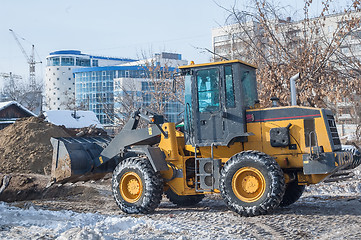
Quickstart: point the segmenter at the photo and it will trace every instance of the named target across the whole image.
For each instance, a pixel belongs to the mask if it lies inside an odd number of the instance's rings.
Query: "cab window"
[[[257,85],[256,81],[255,72],[253,71],[245,70],[247,71],[243,71],[241,76],[241,80],[243,91],[243,97],[245,106],[249,108],[250,107],[254,107],[255,102],[258,98],[257,93]]]
[[[235,101],[234,90],[234,86],[232,70],[232,66],[225,66],[225,86],[226,90],[225,92],[226,102],[226,106],[227,108],[231,108],[235,107]]]
[[[219,90],[219,72],[217,68],[210,68],[212,69],[199,70],[197,73],[197,78],[198,100],[198,104],[199,112],[210,112],[219,110],[220,103]]]

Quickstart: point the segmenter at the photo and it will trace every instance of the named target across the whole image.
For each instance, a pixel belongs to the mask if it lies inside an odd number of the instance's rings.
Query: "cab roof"
[[[179,66],[179,69],[184,69],[200,67],[206,66],[210,66],[221,65],[235,63],[240,63],[256,69],[257,68],[256,66],[249,63],[243,62],[245,61],[237,60],[226,60],[228,61],[223,61],[207,63],[199,64],[194,64],[183,66]]]

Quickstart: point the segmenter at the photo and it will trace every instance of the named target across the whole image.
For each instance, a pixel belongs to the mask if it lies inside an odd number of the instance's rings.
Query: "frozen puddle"
[[[70,211],[53,211],[37,209],[33,207],[26,209],[19,208],[10,206],[6,203],[0,202],[0,239],[31,239],[35,238],[68,239],[112,239],[117,238],[126,239],[135,232],[141,230],[150,229],[153,231],[158,231],[177,232],[177,229],[167,222],[149,219],[145,216],[140,218],[125,216],[110,216],[93,213],[77,213]]]

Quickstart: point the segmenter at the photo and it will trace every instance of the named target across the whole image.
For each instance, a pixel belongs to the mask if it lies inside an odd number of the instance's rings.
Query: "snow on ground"
[[[360,173],[361,167],[357,167],[354,178],[335,183],[322,183],[307,187],[303,197],[295,203],[289,206],[276,209],[272,214],[248,218],[239,216],[228,209],[219,195],[208,196],[197,206],[185,208],[178,207],[164,199],[154,214],[144,215],[139,214],[128,215],[121,212],[116,206],[106,185],[102,185],[98,197],[104,197],[106,204],[100,204],[96,201],[86,203],[85,199],[76,199],[77,195],[68,200],[43,200],[43,204],[37,205],[40,201],[25,201],[22,208],[14,207],[22,204],[9,204],[0,202],[0,239],[71,239],[75,240],[86,239],[186,239],[361,239],[361,177]],[[68,209],[77,204],[81,205],[73,211],[67,210],[54,211],[46,210],[47,206],[64,206],[59,208],[48,208],[52,209]],[[97,212],[91,212],[95,204]],[[99,183],[92,184],[99,187]],[[84,185],[93,185],[88,183]]]
[[[37,239],[41,238],[58,239],[106,239],[121,238],[138,231],[140,229],[151,229],[154,231],[159,231],[176,232],[181,230],[175,226],[174,222],[169,219],[159,220],[152,220],[145,216],[141,217],[121,216],[112,216],[90,213],[78,213],[70,211],[53,211],[37,209],[32,206],[26,209],[14,207],[4,203],[0,203],[0,239]]]

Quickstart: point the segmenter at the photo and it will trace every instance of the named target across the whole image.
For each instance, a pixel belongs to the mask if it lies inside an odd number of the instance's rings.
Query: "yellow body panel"
[[[236,142],[228,146],[215,146],[213,149],[213,155],[214,159],[220,159],[224,163],[235,154],[247,150],[254,150],[266,153],[274,158],[283,169],[300,169],[297,178],[301,184],[314,184],[319,182],[329,175],[323,174],[303,175],[302,169],[303,167],[303,160],[302,155],[310,152],[310,148],[305,146],[304,119],[286,119],[286,120],[251,122],[247,123],[247,131],[255,134],[248,137],[248,142]],[[200,194],[195,192],[194,183],[186,174],[186,161],[189,159],[194,161],[195,149],[192,145],[185,145],[184,134],[176,130],[174,123],[164,123],[163,130],[169,134],[167,139],[162,134],[159,146],[166,155],[166,160],[169,164],[169,170],[160,172],[165,179],[174,179],[166,182],[168,186],[179,195],[187,195]],[[272,147],[270,141],[270,129],[282,127],[286,127],[289,123],[293,124],[289,127],[291,144],[296,144],[297,149],[289,149],[289,147]],[[332,152],[330,142],[321,109],[311,108],[320,112],[321,116],[314,118],[315,128],[318,146],[322,146],[325,152]],[[198,147],[197,153],[197,157],[206,158],[211,158],[211,146]],[[261,109],[246,110],[248,114],[253,111],[263,111]],[[176,177],[173,176],[175,171],[177,172]]]
[[[179,195],[190,195],[195,194],[194,188],[188,187],[186,180],[186,174],[185,170],[186,168],[185,164],[187,159],[195,157],[191,156],[184,156],[184,135],[180,132],[175,129],[175,123],[164,123],[162,127],[164,131],[168,133],[168,137],[166,139],[162,133],[161,140],[159,144],[159,148],[165,153],[166,157],[169,167],[168,171],[161,171],[161,174],[164,179],[171,179],[174,171],[181,172],[180,176],[177,175],[176,177],[169,181],[166,180],[168,186],[172,188],[173,191]]]

